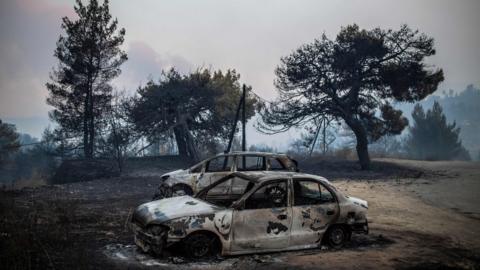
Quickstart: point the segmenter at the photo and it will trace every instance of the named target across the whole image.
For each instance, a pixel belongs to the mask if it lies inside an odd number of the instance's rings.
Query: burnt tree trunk
[[[187,147],[187,143],[185,139],[185,134],[182,126],[174,126],[173,129],[175,135],[175,139],[177,144],[179,156],[184,157],[189,157]]]
[[[358,120],[350,119],[347,123],[354,133],[356,137],[356,143],[357,141],[356,148],[357,154],[362,171],[363,170],[369,170],[370,168],[370,159],[368,149],[368,141],[367,132],[364,127]]]
[[[198,156],[196,147],[195,146],[193,138],[189,130],[187,129],[185,129],[186,139],[187,144],[187,148],[189,155],[190,159],[194,162],[196,162],[200,161]]]
[[[89,155],[88,157],[89,159],[93,158],[94,154],[94,149],[95,125],[94,106],[93,93],[93,89],[91,88],[89,92],[90,92],[89,121],[89,147],[88,151]]]
[[[94,130],[93,121],[94,117],[93,112],[94,103],[93,98],[93,77],[90,70],[87,75],[87,84],[85,85],[87,94],[86,93],[86,98],[84,114],[84,155],[86,159],[93,159],[93,142]],[[89,66],[92,66],[92,56],[90,56],[89,61]]]
[[[84,157],[87,158],[88,154],[88,135],[89,137],[88,128],[88,115],[87,117],[88,108],[89,96],[87,92],[86,97],[84,102],[84,106],[83,125],[83,147]]]

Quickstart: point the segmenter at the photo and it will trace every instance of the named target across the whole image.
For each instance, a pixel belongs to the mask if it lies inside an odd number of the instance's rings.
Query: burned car
[[[187,195],[162,199],[141,205],[133,212],[130,224],[134,232],[135,243],[142,251],[160,255],[165,248],[177,244],[183,247],[188,255],[194,257],[202,257],[215,254],[230,255],[314,248],[324,244],[337,248],[342,247],[350,238],[353,232],[368,233],[367,211],[368,206],[366,201],[356,198],[343,195],[326,179],[318,176],[291,172],[270,172],[242,173],[236,172],[225,176],[202,190],[193,197]],[[216,192],[220,188],[224,193]]]
[[[160,199],[173,196],[190,195],[196,194],[200,190],[213,183],[225,176],[233,172],[271,171],[298,171],[297,162],[285,154],[270,153],[262,152],[235,152],[226,154],[220,154],[205,160],[187,169],[176,170],[165,174],[161,176],[161,182],[153,197],[153,200]]]

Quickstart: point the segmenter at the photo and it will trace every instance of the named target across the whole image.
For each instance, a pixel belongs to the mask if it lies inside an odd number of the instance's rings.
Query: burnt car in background
[[[213,183],[225,176],[234,172],[282,171],[289,171],[293,172],[298,171],[298,165],[296,161],[285,154],[261,152],[233,152],[225,154],[219,154],[211,158],[204,160],[193,166],[187,169],[176,170],[165,174],[161,176],[161,182],[153,197],[154,200],[175,196],[190,195],[196,194],[200,190]],[[222,192],[221,188],[216,190]]]
[[[197,193],[195,197],[186,195],[154,201],[141,205],[133,212],[130,225],[134,232],[135,243],[142,251],[160,255],[165,248],[175,244],[182,245],[189,256],[197,258],[216,254],[230,255],[315,248],[323,243],[339,249],[350,239],[352,232],[368,233],[367,202],[360,199],[343,195],[326,179],[318,176],[292,172],[269,172],[243,173],[235,172],[227,175]],[[227,188],[228,192],[220,193],[215,191],[230,186],[233,179],[238,181],[236,189]]]

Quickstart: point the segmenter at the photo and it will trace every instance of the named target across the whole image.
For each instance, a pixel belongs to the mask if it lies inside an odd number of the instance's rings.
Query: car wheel
[[[335,225],[328,229],[326,236],[326,242],[330,247],[338,249],[339,248],[343,247],[349,238],[349,233],[347,229],[343,226],[337,225]]]
[[[161,184],[158,188],[152,199],[153,200],[160,200],[160,199],[172,197],[172,188],[165,184]]]
[[[189,195],[189,196],[193,195],[193,191],[189,186],[185,185],[176,185],[172,187],[171,196],[175,197],[176,196],[180,196]]]
[[[158,257],[163,255],[163,251],[166,241],[167,233],[168,229],[163,228],[165,227],[157,226],[153,226],[148,229],[148,232],[152,235],[157,239],[156,243],[150,243],[150,248],[149,252],[154,256]]]
[[[216,236],[204,233],[194,233],[187,238],[184,242],[184,246],[186,254],[190,257],[195,258],[203,258],[213,256],[217,254],[219,250],[219,244],[218,239]]]

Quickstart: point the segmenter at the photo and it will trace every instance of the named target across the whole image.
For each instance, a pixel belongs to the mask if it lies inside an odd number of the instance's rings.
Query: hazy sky
[[[242,82],[252,85],[255,92],[269,100],[275,98],[274,79],[274,70],[280,59],[302,44],[311,41],[325,33],[332,39],[342,26],[353,23],[368,29],[377,27],[398,29],[401,24],[405,23],[435,38],[437,54],[428,62],[444,69],[446,79],[439,88],[460,90],[470,83],[480,85],[480,0],[421,1],[351,0],[320,1],[245,0],[239,1],[217,0],[162,0],[144,0],[140,1],[111,0],[111,13],[118,18],[120,26],[126,28],[126,40],[124,46],[130,59],[123,67],[123,73],[115,82],[116,87],[133,93],[138,86],[151,78],[156,79],[161,70],[174,66],[186,73],[200,66],[216,69],[235,68],[242,76]],[[0,118],[17,124],[18,130],[38,136],[48,123],[47,113],[51,109],[45,103],[46,89],[44,85],[48,80],[48,74],[56,63],[53,53],[60,31],[61,16],[73,16],[73,1],[59,0],[0,0]],[[249,143],[269,142],[280,147],[284,142],[276,141],[249,130]],[[285,134],[274,138],[282,140],[292,135]]]

